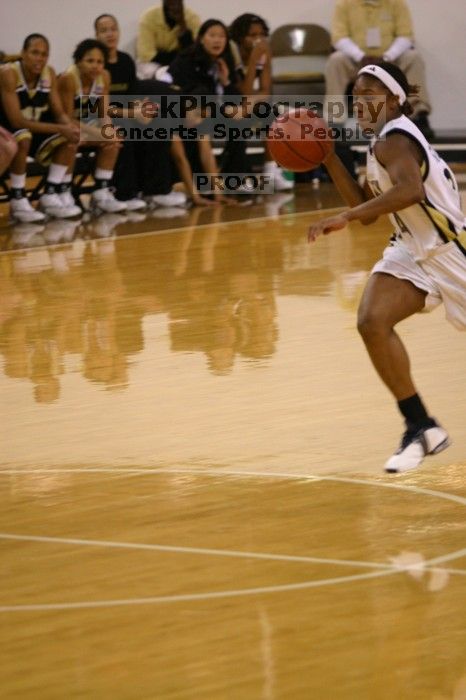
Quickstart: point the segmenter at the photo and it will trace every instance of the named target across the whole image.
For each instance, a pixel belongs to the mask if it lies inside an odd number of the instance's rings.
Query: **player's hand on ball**
[[[326,235],[334,231],[345,228],[348,222],[344,213],[336,216],[323,219],[311,225],[308,231],[308,243],[314,242],[320,235]]]

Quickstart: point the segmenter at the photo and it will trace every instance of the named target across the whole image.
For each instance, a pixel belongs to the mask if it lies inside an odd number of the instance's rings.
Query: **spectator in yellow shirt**
[[[337,0],[334,11],[331,32],[334,51],[329,58],[326,69],[326,95],[345,95],[349,83],[355,79],[358,69],[369,63],[376,63],[382,60],[394,63],[400,67],[406,75],[410,84],[419,86],[419,93],[409,99],[413,110],[413,120],[427,138],[432,138],[433,134],[428,118],[431,108],[426,86],[424,62],[420,54],[414,47],[414,36],[410,12],[405,0]]]
[[[163,80],[168,67],[180,51],[192,45],[200,27],[200,19],[194,12],[184,6],[183,0],[163,0],[162,5],[149,8],[140,18],[137,41],[137,53],[138,75],[140,79],[156,78]]]

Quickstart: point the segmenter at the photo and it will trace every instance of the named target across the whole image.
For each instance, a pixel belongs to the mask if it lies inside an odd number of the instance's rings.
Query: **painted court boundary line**
[[[454,560],[466,556],[466,548],[431,559],[415,565],[399,566],[389,564],[286,555],[184,547],[152,544],[130,543],[72,538],[21,535],[10,533],[0,533],[0,539],[13,541],[25,541],[86,546],[147,550],[215,556],[283,561],[291,562],[322,563],[336,565],[372,568],[377,570],[367,573],[288,584],[226,591],[213,591],[194,594],[186,594],[126,599],[0,606],[0,612],[48,611],[96,608],[164,603],[203,600],[299,590],[369,579],[415,571],[436,571],[441,570],[452,575],[466,575],[466,570],[438,568],[434,565]],[[410,485],[380,482],[363,479],[283,473],[245,472],[234,470],[211,470],[181,468],[137,469],[97,469],[52,469],[0,470],[0,475],[49,473],[75,473],[79,474],[92,473],[113,473],[133,475],[151,475],[177,473],[217,477],[221,475],[240,478],[249,477],[307,480],[311,482],[320,481],[329,481],[367,485],[374,487],[393,488],[452,501],[466,506],[466,498],[452,494]]]
[[[304,556],[230,550],[192,547],[164,545],[148,543],[140,543],[58,537],[23,535],[8,533],[0,533],[0,540],[22,541],[85,546],[98,547],[156,551],[160,552],[193,554],[262,560],[325,564],[367,568],[394,569],[393,565],[358,561]]]
[[[466,507],[466,497],[408,484],[397,483],[358,478],[287,472],[261,472],[246,470],[240,470],[187,467],[167,467],[147,468],[123,467],[107,468],[103,467],[77,468],[19,468],[13,469],[0,469],[0,474],[21,476],[23,474],[112,474],[141,476],[142,475],[173,474],[186,474],[204,476],[225,476],[241,478],[248,477],[261,478],[298,480],[314,482],[319,481],[327,481],[358,484],[391,489],[396,489],[430,496],[458,503]],[[401,479],[404,475],[395,475],[393,479]]]

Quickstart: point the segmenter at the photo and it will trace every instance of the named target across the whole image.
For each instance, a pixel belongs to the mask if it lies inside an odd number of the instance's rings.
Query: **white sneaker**
[[[118,200],[123,202],[126,207],[126,211],[130,212],[131,211],[139,211],[147,208],[147,203],[142,198],[137,197],[127,200]]]
[[[94,191],[91,196],[90,203],[91,208],[94,214],[107,213],[118,213],[126,210],[126,206],[125,202],[119,201],[116,199],[112,191],[107,187],[95,190]]]
[[[138,211],[130,211],[126,210],[125,215],[127,221],[131,223],[139,223],[146,220],[147,216],[148,215],[144,212]]]
[[[74,220],[75,221],[51,220],[46,224],[43,236],[48,245],[66,242],[73,240],[75,232],[78,226],[80,226],[80,221]]]
[[[26,196],[21,198],[10,200],[10,215],[11,219],[20,223],[35,223],[45,221],[45,215],[32,207],[32,206]]]
[[[149,198],[152,205],[163,207],[177,207],[186,205],[187,201],[187,198],[185,193],[172,190],[170,193],[163,195],[153,195]]]
[[[82,211],[80,207],[76,203],[69,188],[57,194],[63,205],[66,209],[70,213],[68,218],[80,216],[82,215]]]
[[[274,188],[276,192],[284,191],[288,191],[294,188],[294,181],[286,179],[281,169],[278,169],[273,172],[273,178]]]
[[[126,223],[127,219],[125,215],[118,213],[105,213],[97,219],[93,225],[93,233],[100,238],[106,238],[115,235],[115,227],[120,224]]]
[[[433,420],[433,426],[421,429],[416,432],[406,431],[403,436],[400,446],[396,453],[389,458],[385,465],[385,471],[391,473],[402,473],[416,468],[423,460],[425,456],[436,454],[447,448],[450,444],[449,436],[445,430]]]
[[[272,195],[267,195],[264,200],[265,206],[265,210],[266,216],[273,218],[277,218],[280,214],[280,209],[285,205],[294,199],[294,193],[288,193],[276,193]]]
[[[180,216],[187,216],[187,210],[182,207],[161,207],[152,212],[151,215],[154,218],[170,218]]]
[[[44,238],[40,234],[44,231],[45,227],[43,224],[31,223],[16,224],[12,229],[11,242],[13,248],[20,248],[33,247],[37,245],[44,245]]]
[[[71,218],[81,214],[81,210],[74,204],[71,206],[65,206],[62,201],[60,195],[56,193],[44,194],[39,198],[39,208],[49,217],[61,219]]]

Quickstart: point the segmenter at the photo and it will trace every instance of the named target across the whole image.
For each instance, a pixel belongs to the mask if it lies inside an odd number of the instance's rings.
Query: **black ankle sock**
[[[10,190],[10,199],[21,199],[26,197],[25,188],[13,188],[13,186]]]
[[[418,394],[414,394],[414,395],[398,402],[398,407],[405,420],[408,430],[411,430],[427,426],[431,424],[432,420],[429,416],[423,403]]]
[[[56,193],[59,186],[55,183],[52,183],[47,181],[45,187],[45,194],[50,195],[50,194],[54,194]]]
[[[111,181],[102,179],[96,178],[94,176],[95,184],[95,188],[98,189],[103,189],[109,187]]]

